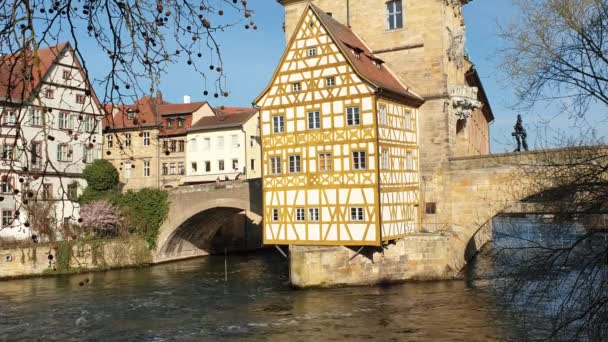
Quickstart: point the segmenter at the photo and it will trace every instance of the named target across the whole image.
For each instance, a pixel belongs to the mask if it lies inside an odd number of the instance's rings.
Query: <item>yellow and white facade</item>
[[[417,231],[419,217],[418,208],[419,199],[417,109],[423,103],[422,99],[402,85],[351,30],[340,24],[310,3],[303,14],[269,85],[254,103],[260,109],[264,206],[264,244],[379,246],[383,243]],[[385,89],[385,84],[394,85]]]

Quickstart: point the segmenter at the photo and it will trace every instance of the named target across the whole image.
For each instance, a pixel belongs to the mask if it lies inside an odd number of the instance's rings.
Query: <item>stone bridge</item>
[[[414,279],[443,279],[456,277],[470,258],[476,254],[483,245],[492,239],[492,219],[502,214],[530,208],[520,205],[520,201],[538,193],[539,187],[535,171],[547,161],[556,161],[577,150],[585,151],[608,150],[605,146],[574,149],[559,149],[520,153],[509,153],[470,157],[452,158],[430,177],[423,177],[421,184],[421,204],[427,204],[422,209],[421,233],[409,235],[382,248],[311,247],[291,246],[290,265],[292,283],[298,287],[363,284],[373,284]]]
[[[247,181],[238,181],[186,186],[177,188],[169,191],[169,215],[161,227],[157,243],[157,250],[154,262],[161,262],[205,255],[226,247],[234,247],[238,249],[253,249],[261,247],[261,230],[262,208],[261,179]],[[214,244],[217,240],[217,235],[226,231],[221,228],[227,228],[230,238],[241,241],[239,246],[228,245],[218,246]]]

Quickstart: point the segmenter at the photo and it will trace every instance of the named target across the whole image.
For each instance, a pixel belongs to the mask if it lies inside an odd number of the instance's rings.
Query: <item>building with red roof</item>
[[[40,229],[30,222],[30,217],[36,208],[49,206],[55,219],[53,224],[58,226],[76,224],[79,216],[78,196],[86,186],[86,182],[82,177],[82,171],[86,165],[101,157],[102,141],[101,127],[104,110],[99,101],[83,67],[69,43],[62,43],[55,46],[35,50],[25,49],[16,53],[6,54],[0,57],[0,212],[1,218],[0,237],[23,239],[36,235],[42,240],[49,238],[41,233]]]

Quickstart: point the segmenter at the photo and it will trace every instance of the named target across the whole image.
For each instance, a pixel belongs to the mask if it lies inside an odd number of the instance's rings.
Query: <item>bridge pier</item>
[[[358,253],[358,248],[351,248],[340,246],[290,246],[290,276],[292,285],[299,288],[316,287],[330,287],[352,285],[370,285],[419,280],[441,280],[458,278],[460,271],[465,265],[465,257],[462,251],[469,241],[463,241],[458,235],[451,232],[442,233],[414,234],[398,240],[383,248],[365,247]],[[483,235],[478,241],[479,247],[487,241],[488,235]]]

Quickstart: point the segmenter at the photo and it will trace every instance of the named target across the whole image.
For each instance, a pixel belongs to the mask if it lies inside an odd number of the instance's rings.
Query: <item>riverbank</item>
[[[47,276],[105,270],[121,268],[143,266],[152,264],[153,254],[144,240],[139,238],[129,238],[127,239],[103,240],[69,241],[20,247],[15,247],[8,249],[0,249],[0,280],[41,276]]]

